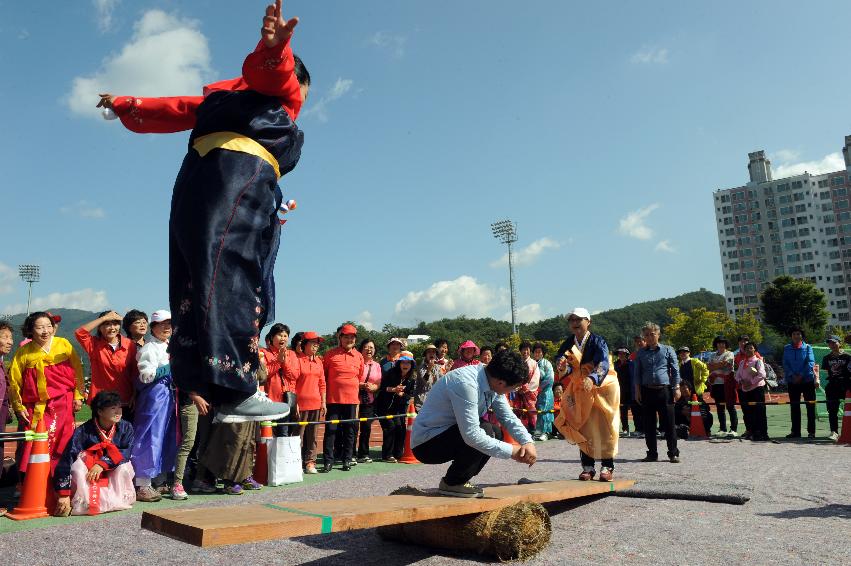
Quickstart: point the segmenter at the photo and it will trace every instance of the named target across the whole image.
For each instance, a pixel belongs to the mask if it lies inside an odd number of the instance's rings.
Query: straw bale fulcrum
[[[541,504],[530,502],[519,502],[496,510],[474,514],[384,526],[377,529],[380,536],[384,539],[458,552],[470,552],[497,559],[502,562],[530,558],[542,550],[549,542],[552,531],[550,517],[546,509]],[[422,495],[426,493],[415,488],[407,487],[397,490],[391,494]]]

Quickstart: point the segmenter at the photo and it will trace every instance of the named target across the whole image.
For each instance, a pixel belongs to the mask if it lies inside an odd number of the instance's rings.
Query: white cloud
[[[18,276],[14,269],[0,262],[0,295],[13,293],[15,289],[15,283]]]
[[[90,75],[74,77],[70,92],[66,96],[66,102],[73,113],[84,116],[99,117],[99,113],[95,106],[100,92],[151,96],[200,95],[203,84],[211,78],[210,57],[207,39],[198,29],[198,21],[184,19],[160,10],[146,11],[134,26],[133,36],[122,48],[120,52],[107,57],[99,70]]]
[[[532,303],[518,307],[517,312],[517,317],[516,321],[519,323],[529,323],[545,319],[547,317],[543,312],[541,305],[537,303]],[[502,320],[511,321],[511,314],[509,310],[502,316]]]
[[[308,105],[308,108],[300,113],[301,117],[311,116],[315,116],[319,121],[324,123],[328,122],[329,118],[327,109],[329,104],[339,99],[349,92],[350,92],[354,83],[352,79],[348,79],[338,78],[329,91],[316,102]]]
[[[363,310],[358,316],[357,322],[364,328],[369,331],[376,329],[374,327],[373,316],[371,312],[367,310]]]
[[[793,162],[798,156],[796,152],[782,153],[789,150],[782,150],[774,156],[782,163],[773,168],[773,178],[780,179],[797,175],[807,172],[811,174],[820,174],[840,171],[845,169],[845,165],[843,157],[841,153],[837,152],[827,155],[820,160],[803,162]]]
[[[786,163],[794,161],[799,158],[800,154],[797,150],[786,149],[782,149],[774,153],[773,158],[779,163]]]
[[[30,37],[30,33],[27,28],[22,28],[19,32],[17,38],[20,40],[25,40],[29,38]]]
[[[672,246],[669,240],[660,240],[656,245],[654,249],[656,251],[668,253],[676,253],[676,249]]]
[[[45,296],[32,298],[31,311],[55,308],[64,308],[94,311],[103,311],[108,305],[106,291],[88,288],[66,293],[55,292]],[[26,312],[27,303],[9,304],[3,307],[2,312],[14,314]]]
[[[405,54],[405,47],[407,40],[406,36],[391,33],[383,31],[378,31],[367,40],[367,44],[378,47],[389,52],[395,59],[401,59]]]
[[[646,47],[646,46],[631,55],[630,61],[635,64],[664,64],[668,63],[668,55],[669,53],[667,48],[653,47]]]
[[[655,203],[646,207],[640,208],[627,214],[627,215],[620,219],[618,231],[622,234],[636,239],[647,240],[653,237],[653,230],[647,226],[645,222],[650,213],[660,207]]]
[[[533,242],[527,246],[513,253],[513,257],[515,265],[529,265],[535,262],[542,253],[549,249],[557,249],[562,245],[548,237],[544,237]],[[490,266],[494,268],[502,267],[508,265],[508,254],[506,253],[497,260],[491,262]]]
[[[508,303],[508,292],[504,289],[496,289],[488,285],[479,283],[474,277],[463,275],[452,281],[439,281],[431,285],[428,289],[408,292],[395,306],[395,314],[402,320],[433,320],[464,315],[476,318],[492,316],[495,309],[502,307]]]
[[[96,11],[96,18],[100,32],[105,32],[110,31],[113,27],[113,12],[121,0],[92,0]]]
[[[85,200],[81,200],[71,205],[60,207],[60,212],[65,215],[77,216],[83,218],[99,219],[105,217],[105,212],[103,208],[94,206],[89,203]]]

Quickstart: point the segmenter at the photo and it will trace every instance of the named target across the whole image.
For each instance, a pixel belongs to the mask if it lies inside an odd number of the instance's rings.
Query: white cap
[[[587,309],[582,307],[576,307],[568,313],[567,317],[575,316],[579,318],[585,318],[589,320],[591,319],[591,315]]]
[[[153,312],[151,316],[151,322],[153,323],[157,322],[170,321],[171,319],[171,315],[170,311],[166,310],[158,310]]]

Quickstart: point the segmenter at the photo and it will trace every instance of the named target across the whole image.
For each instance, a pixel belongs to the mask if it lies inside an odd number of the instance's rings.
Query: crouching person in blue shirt
[[[411,438],[412,450],[417,459],[426,464],[452,463],[439,484],[439,494],[458,497],[483,497],[483,490],[469,483],[483,468],[490,457],[512,459],[530,466],[536,462],[536,450],[531,436],[509,406],[506,395],[519,389],[529,378],[528,364],[516,353],[504,350],[496,353],[492,361],[486,365],[466,366],[449,372],[434,384],[414,422]],[[521,445],[517,446],[496,439],[484,429],[480,419],[490,408],[497,419]]]

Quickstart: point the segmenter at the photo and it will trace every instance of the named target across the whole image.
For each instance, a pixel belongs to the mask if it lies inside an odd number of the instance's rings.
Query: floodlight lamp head
[[[19,267],[19,275],[24,282],[31,283],[38,282],[40,278],[40,266],[32,264],[20,264]]]

